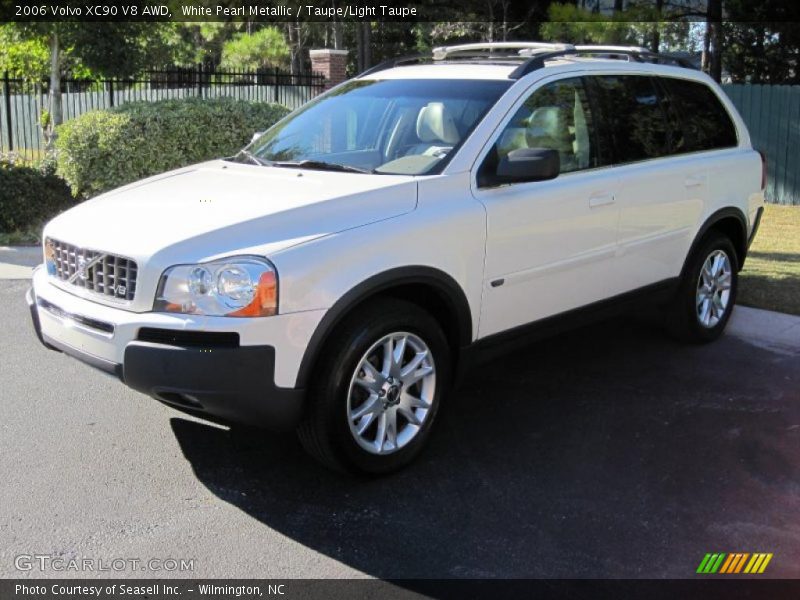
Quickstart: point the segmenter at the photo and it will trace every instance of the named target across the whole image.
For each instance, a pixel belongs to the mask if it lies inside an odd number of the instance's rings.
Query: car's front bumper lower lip
[[[42,332],[39,311],[43,310],[32,287],[26,295],[36,335],[46,347],[62,352],[118,378],[130,387],[153,397],[164,403],[189,413],[216,421],[279,429],[290,429],[296,425],[302,415],[304,390],[278,387],[274,382],[275,360],[275,349],[269,345],[228,347],[179,346],[133,340],[126,345],[122,364],[110,361],[50,337]],[[70,319],[70,314],[60,314],[61,318]]]

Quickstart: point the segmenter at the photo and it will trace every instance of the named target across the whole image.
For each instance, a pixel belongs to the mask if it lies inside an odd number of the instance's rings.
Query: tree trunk
[[[50,71],[50,80],[49,99],[50,109],[49,132],[47,144],[50,148],[55,138],[55,127],[61,124],[63,120],[61,85],[60,48],[59,43],[58,33],[54,31],[50,41],[51,60]]]
[[[722,27],[721,22],[714,23],[713,38],[713,51],[711,55],[710,72],[711,77],[717,82],[721,82],[722,70]]]
[[[300,39],[299,26],[293,22],[287,22],[287,35],[291,53],[290,72],[293,75],[299,75],[302,71],[302,48]]]
[[[372,39],[371,22],[363,22],[364,48],[364,56],[365,68],[370,68],[372,65],[372,54],[371,49],[372,43]]]
[[[361,23],[356,23],[356,68],[360,74],[364,71],[364,37],[361,33]]]
[[[338,50],[343,48],[343,26],[342,22],[338,21],[334,21],[332,25],[333,48]]]
[[[707,17],[707,36],[708,40],[703,42],[708,45],[709,54],[708,63],[709,75],[717,82],[721,82],[722,58],[722,28],[721,24],[722,16],[722,4],[721,0],[708,0]]]
[[[502,3],[502,13],[503,11],[502,20],[502,41],[507,41],[508,35],[508,22],[507,18],[508,14],[508,1],[504,0]]]
[[[368,22],[357,22],[356,27],[357,57],[357,62],[358,72],[362,72],[370,67],[372,63],[371,48],[371,24]]]
[[[614,0],[614,7],[613,9],[615,13],[618,13],[624,11],[623,0]]]
[[[656,12],[656,20],[653,25],[651,44],[651,51],[657,53],[659,52],[660,46],[660,28],[663,8],[664,0],[656,0],[655,6]]]

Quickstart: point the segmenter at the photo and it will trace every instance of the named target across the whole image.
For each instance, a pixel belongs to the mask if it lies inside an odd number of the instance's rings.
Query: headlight
[[[153,310],[159,312],[171,312],[217,316],[242,317],[256,317],[271,316],[277,313],[278,288],[276,270],[267,260],[253,257],[233,257],[228,259],[193,265],[180,265],[169,268],[161,277]]]

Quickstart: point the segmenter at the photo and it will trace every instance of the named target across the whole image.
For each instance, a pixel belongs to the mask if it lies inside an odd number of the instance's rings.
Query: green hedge
[[[68,183],[75,197],[88,197],[146,177],[201,161],[231,155],[250,141],[254,132],[266,129],[288,113],[288,109],[279,105],[248,102],[229,98],[207,99],[192,98],[187,99],[132,103],[109,110],[89,112],[63,124],[57,130],[57,171]]]
[[[44,222],[74,204],[68,187],[63,180],[51,173],[44,172],[39,169],[6,161],[0,159],[0,232],[7,234],[14,232],[28,232],[41,227]]]

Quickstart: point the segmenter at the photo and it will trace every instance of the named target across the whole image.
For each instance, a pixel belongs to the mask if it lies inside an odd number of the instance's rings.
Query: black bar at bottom
[[[188,600],[215,598],[281,598],[292,599],[349,600],[353,598],[382,600],[427,598],[468,600],[486,598],[492,600],[518,598],[568,598],[572,600],[607,598],[625,599],[670,600],[677,598],[701,598],[705,600],[727,600],[741,598],[767,598],[772,599],[797,598],[800,591],[800,580],[767,580],[738,575],[726,576],[714,575],[681,580],[524,580],[468,580],[378,580],[374,579],[332,580],[227,580],[223,579],[201,580],[177,579],[146,580],[122,579],[25,579],[0,581],[0,597],[5,600],[40,599],[69,600],[83,598],[115,599],[120,598],[177,599]]]

